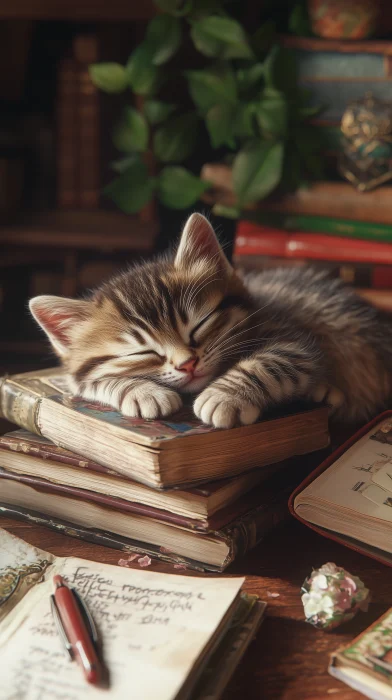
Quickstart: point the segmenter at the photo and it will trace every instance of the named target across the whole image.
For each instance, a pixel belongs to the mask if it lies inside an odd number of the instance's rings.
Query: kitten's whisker
[[[221,358],[226,356],[232,353],[233,351],[237,353],[247,349],[255,347],[258,348],[260,344],[258,340],[248,340],[250,341],[245,341],[238,343],[236,343],[221,352],[216,353],[215,356]]]
[[[263,326],[268,321],[263,321],[249,328],[246,328],[230,337],[225,340],[217,346],[212,346],[212,349],[217,350],[223,349],[227,344],[234,340],[241,335],[254,329]]]
[[[239,321],[233,326],[228,329],[222,333],[210,347],[214,347],[219,341],[223,339],[226,335],[237,327],[242,323],[249,320],[251,317],[265,309],[268,305],[269,304],[265,304],[264,306],[257,309],[248,316],[247,316],[243,319]]]

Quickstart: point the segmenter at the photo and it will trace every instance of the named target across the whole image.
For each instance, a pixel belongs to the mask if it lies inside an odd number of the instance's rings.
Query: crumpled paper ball
[[[359,578],[351,574],[343,568],[338,566],[334,563],[328,563],[313,571],[311,575],[305,580],[301,589],[302,593],[301,599],[303,604],[306,621],[319,629],[330,630],[353,618],[359,610],[366,611],[370,600],[370,592]]]

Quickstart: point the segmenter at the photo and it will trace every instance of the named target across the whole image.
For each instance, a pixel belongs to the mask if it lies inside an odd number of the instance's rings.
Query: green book
[[[261,212],[246,212],[246,219],[251,220],[261,225],[278,227],[288,231],[292,231],[316,233],[321,233],[334,236],[378,241],[381,242],[392,242],[392,226],[386,224],[374,223],[309,215],[286,215],[277,213]]]

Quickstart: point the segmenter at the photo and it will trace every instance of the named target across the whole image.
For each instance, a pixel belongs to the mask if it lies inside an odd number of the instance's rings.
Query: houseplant
[[[138,111],[132,105],[126,108],[113,132],[114,144],[122,156],[113,164],[117,176],[105,191],[126,213],[138,212],[155,194],[167,207],[178,209],[191,207],[209,186],[183,165],[197,147],[199,131],[205,127],[208,131],[213,158],[224,159],[232,165],[234,187],[239,207],[264,198],[279,186],[286,189],[294,189],[308,177],[320,174],[320,162],[316,154],[318,145],[315,133],[306,121],[318,111],[307,106],[307,94],[297,86],[295,65],[292,56],[275,42],[271,23],[264,24],[251,35],[227,12],[224,0],[155,0],[159,13],[149,22],[143,42],[132,52],[126,65],[103,63],[90,66],[91,79],[97,87],[109,93],[129,91],[143,97],[143,109]],[[189,38],[206,63],[198,70],[173,70],[171,60]],[[160,95],[164,78],[169,81],[185,79],[190,101],[187,107],[162,100]],[[151,147],[158,166],[158,175],[150,175],[143,155]]]

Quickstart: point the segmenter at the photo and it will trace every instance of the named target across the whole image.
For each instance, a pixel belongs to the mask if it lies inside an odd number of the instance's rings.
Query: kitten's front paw
[[[246,401],[242,398],[225,391],[224,389],[216,388],[212,385],[204,390],[197,398],[194,404],[194,411],[197,417],[205,423],[212,425],[216,428],[231,428],[236,425],[248,425],[254,423],[260,415],[260,408]]]
[[[178,393],[170,389],[158,385],[151,382],[146,383],[129,389],[122,400],[120,409],[123,415],[131,417],[139,417],[147,419],[155,419],[175,413],[182,405],[182,401]]]

